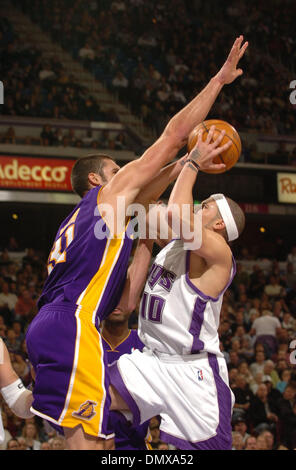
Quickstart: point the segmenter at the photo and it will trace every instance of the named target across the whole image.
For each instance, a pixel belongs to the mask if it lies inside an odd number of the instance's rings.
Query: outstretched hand
[[[222,85],[231,83],[239,76],[243,75],[243,70],[237,67],[239,61],[243,56],[248,46],[248,42],[246,42],[242,45],[244,39],[242,35],[236,39],[228,56],[225,62],[220,70],[216,76]]]
[[[229,148],[233,144],[230,140],[222,146],[218,146],[222,141],[225,134],[224,129],[214,141],[213,139],[215,128],[215,126],[211,126],[209,132],[205,141],[202,140],[203,131],[202,129],[198,132],[198,136],[197,141],[195,145],[191,151],[188,157],[189,161],[191,159],[195,161],[199,166],[201,170],[222,170],[227,166],[222,163],[220,164],[214,163],[214,158]]]

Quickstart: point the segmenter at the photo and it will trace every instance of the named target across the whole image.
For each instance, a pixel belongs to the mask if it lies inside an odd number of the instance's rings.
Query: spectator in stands
[[[23,325],[25,323],[24,322],[28,321],[31,316],[36,312],[36,303],[31,297],[29,292],[26,288],[19,297],[15,307],[15,318],[21,321]]]
[[[262,447],[262,448],[257,450],[274,450],[276,447],[274,441],[274,436],[270,431],[266,430],[267,431],[262,431],[257,438],[257,440],[260,436],[259,443],[259,447]],[[264,445],[264,443],[263,438],[265,441],[265,446]],[[262,441],[261,439],[262,437]],[[266,446],[266,448],[264,448],[265,447]]]
[[[228,370],[232,370],[230,369],[235,368],[237,369],[239,365],[240,359],[238,353],[236,351],[230,350],[229,353],[229,357]]]
[[[286,285],[288,288],[292,288],[294,284],[295,286],[296,280],[296,272],[294,266],[295,265],[291,262],[287,262],[286,269],[286,274],[285,279]]]
[[[85,147],[89,147],[94,140],[93,133],[93,132],[90,128],[86,133],[84,137],[81,139]]]
[[[4,282],[2,285],[2,291],[0,294],[0,311],[1,309],[5,309],[7,308],[11,313],[14,311],[17,301],[17,296],[14,294],[10,292],[10,288],[8,283]]]
[[[30,418],[30,420],[26,420],[26,422],[24,425],[22,432],[22,437],[24,437],[26,441],[27,450],[40,450],[41,444],[39,438],[36,424],[34,422],[34,418],[32,418],[32,423]]]
[[[256,437],[255,437],[251,435],[246,439],[245,446],[244,450],[257,450],[257,442]]]
[[[296,330],[296,321],[292,316],[290,312],[285,312],[283,315],[281,326],[283,329],[287,330],[288,334],[292,337],[292,336]]]
[[[233,428],[234,432],[236,432],[240,433],[243,439],[243,443],[245,447],[246,443],[246,442],[250,435],[247,431],[247,427],[246,420],[242,417],[237,417],[233,422]]]
[[[269,280],[269,284],[266,285],[264,291],[268,296],[272,298],[274,297],[278,297],[281,295],[282,291],[282,287],[279,282],[279,278],[276,278],[278,277],[272,275]]]
[[[232,385],[232,390],[234,394],[235,398],[233,413],[233,417],[234,423],[239,416],[245,418],[248,416],[248,412],[253,395],[245,378],[242,374],[237,374],[234,385]]]
[[[244,377],[248,385],[250,385],[253,381],[254,383],[254,378],[251,372],[250,372],[248,363],[246,360],[242,360],[239,365],[238,368],[238,373]]]
[[[273,411],[278,415],[279,410],[278,405],[279,400],[281,399],[281,395],[280,393],[273,385],[271,377],[267,375],[263,375],[262,382],[266,385],[267,389],[268,397],[268,401]]]
[[[52,450],[52,448],[49,442],[42,442],[41,445],[40,450]]]
[[[54,72],[51,68],[51,65],[48,63],[50,62],[44,62],[44,63],[39,73],[39,77],[41,81],[44,80],[52,80],[57,77],[56,76]]]
[[[17,440],[19,444],[19,450],[27,450],[26,439],[21,436],[16,438],[18,439]]]
[[[114,141],[115,149],[118,150],[124,150],[128,148],[128,146],[125,133],[121,132],[120,132],[116,137]]]
[[[17,439],[12,439],[14,438],[10,439],[7,443],[6,450],[20,450],[20,447],[18,442]]]
[[[258,372],[264,374],[264,367],[266,359],[265,355],[264,350],[258,350],[256,351],[255,352],[255,361],[250,364],[250,371],[252,374],[254,378]],[[263,347],[262,343],[261,346]]]
[[[50,126],[49,124],[44,126],[42,131],[40,135],[40,144],[45,146],[50,145],[50,146],[53,145],[54,139],[54,135],[52,131],[51,124]]]
[[[232,450],[242,450],[244,446],[244,442],[241,433],[237,432],[232,432]]]
[[[17,337],[15,331],[12,329],[8,329],[6,335],[5,343],[9,352],[13,352],[15,353],[20,351],[21,343],[21,341],[17,339]]]
[[[16,143],[16,138],[15,131],[13,127],[9,127],[6,132],[2,135],[2,139],[3,143],[7,143],[14,144]]]
[[[262,383],[263,379],[263,372],[257,372],[253,378],[253,379],[250,383],[250,388],[253,394],[256,394],[259,386]]]
[[[69,146],[73,146],[74,147],[76,143],[77,140],[75,134],[75,130],[72,128],[71,127],[68,131],[67,136],[68,140],[68,144]]]
[[[266,347],[268,357],[271,357],[272,353],[273,355],[277,349],[278,344],[277,340],[277,336],[281,329],[281,325],[278,319],[274,317],[271,311],[267,310],[263,310],[262,315],[253,322],[252,327],[250,331],[250,335],[255,337],[255,344],[259,342]]]
[[[288,263],[292,263],[294,267],[295,272],[296,270],[296,245],[293,245],[290,251],[287,256],[286,260]]]
[[[120,89],[124,88],[124,89],[128,87],[129,83],[128,79],[126,78],[121,70],[118,70],[115,75],[115,76],[112,81],[112,84],[115,89]]]
[[[274,410],[268,398],[268,390],[265,384],[260,384],[257,390],[256,395],[252,398],[249,410],[249,416],[252,423],[256,431],[259,432],[266,429],[274,429],[275,424],[278,420],[278,416],[276,415]]]
[[[279,380],[279,377],[277,372],[275,369],[275,365],[273,361],[269,359],[265,361],[263,372],[263,380],[264,382],[267,378],[269,380],[270,378],[273,387],[275,387]]]
[[[289,160],[289,153],[287,150],[285,141],[280,141],[277,148],[274,153],[269,156],[269,162],[272,164],[287,165]]]
[[[2,423],[4,431],[4,439],[2,443],[0,445],[0,450],[5,450],[7,446],[7,444],[12,438],[12,436],[10,432],[7,428],[7,416],[5,412],[3,411],[1,411],[2,421]]]
[[[51,446],[51,450],[65,450],[65,439],[61,436],[57,436],[53,438],[52,437],[50,448]]]
[[[276,385],[276,389],[280,391],[280,393],[283,393],[286,387],[289,383],[291,379],[292,375],[291,370],[289,369],[285,369],[281,371],[280,376],[280,380]]]
[[[86,42],[84,46],[85,47],[80,48],[78,55],[81,59],[83,59],[84,64],[88,66],[88,65],[92,64],[95,59],[95,52],[88,42]]]
[[[290,449],[294,449],[296,445],[296,403],[295,398],[296,390],[294,382],[293,384],[288,384],[285,389],[281,400],[279,400],[279,417],[281,421],[281,439],[284,444]]]

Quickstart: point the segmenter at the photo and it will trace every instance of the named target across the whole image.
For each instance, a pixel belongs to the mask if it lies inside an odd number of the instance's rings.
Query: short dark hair
[[[73,191],[81,197],[83,197],[90,188],[88,180],[88,174],[92,172],[99,174],[103,179],[104,177],[103,168],[107,160],[114,160],[110,156],[103,154],[91,154],[84,157],[79,158],[75,163],[72,169],[71,176],[71,182]]]
[[[226,196],[227,201],[233,217],[236,224],[239,236],[240,236],[243,231],[245,227],[245,216],[243,211],[239,205],[234,201]]]

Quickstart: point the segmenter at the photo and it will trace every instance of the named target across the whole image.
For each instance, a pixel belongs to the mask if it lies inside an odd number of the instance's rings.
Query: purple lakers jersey
[[[104,350],[107,355],[107,361],[109,365],[111,364],[124,354],[130,354],[137,349],[141,351],[144,347],[144,345],[140,339],[136,330],[129,330],[128,336],[119,344],[113,349],[102,336]]]
[[[147,443],[149,439],[147,438],[149,422],[146,422],[141,425],[135,427],[126,419],[124,415],[119,412],[114,411],[110,411],[108,424],[109,432],[115,432],[115,444],[116,450],[147,450],[148,446]],[[131,354],[136,349],[143,350],[144,345],[139,338],[136,330],[130,330],[128,336],[119,344],[113,349],[102,336],[102,341],[108,364],[111,364],[124,354]]]
[[[47,304],[60,304],[65,302],[80,306],[83,310],[88,312],[95,318],[97,329],[102,320],[115,308],[120,299],[124,283],[133,241],[131,236],[127,234],[128,226],[124,233],[117,237],[108,237],[109,230],[98,209],[99,198],[102,187],[98,186],[89,191],[60,226],[48,259],[48,270],[49,274],[38,302],[38,309]]]

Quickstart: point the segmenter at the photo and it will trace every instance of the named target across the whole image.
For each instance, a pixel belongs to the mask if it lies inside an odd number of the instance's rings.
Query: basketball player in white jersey
[[[135,425],[157,415],[161,416],[160,439],[174,445],[177,449],[200,450],[231,450],[231,417],[234,397],[229,386],[226,362],[219,348],[218,326],[223,294],[230,284],[235,274],[235,263],[228,243],[238,238],[245,225],[244,214],[236,203],[220,194],[211,195],[202,205],[201,226],[196,228],[202,232],[201,245],[187,249],[186,244],[191,241],[183,231],[178,239],[171,239],[156,257],[150,270],[141,301],[139,317],[139,337],[146,346],[142,352],[136,351],[130,355],[124,355],[111,368],[111,379],[114,408],[129,409],[133,412]],[[199,170],[210,168],[222,169],[223,165],[213,165],[213,158],[227,148],[227,144],[219,148],[223,133],[216,141],[212,142],[214,127],[212,127],[205,142],[202,142],[201,134],[177,180],[171,194],[167,210],[167,217],[170,227],[177,208],[180,222],[187,224],[193,230],[196,215],[193,210],[192,190]],[[149,265],[152,241],[145,241],[139,249],[130,271],[130,287],[135,301],[141,290],[143,277]],[[187,219],[184,204],[190,205],[192,210]],[[129,308],[130,298],[121,309]]]
[[[34,416],[30,411],[30,407],[32,403],[32,392],[25,388],[22,381],[15,372],[12,367],[8,351],[1,337],[0,339],[0,391],[4,400],[12,411],[19,417],[24,419],[33,417]],[[4,442],[4,431],[1,416],[1,409],[0,411],[0,443]]]

